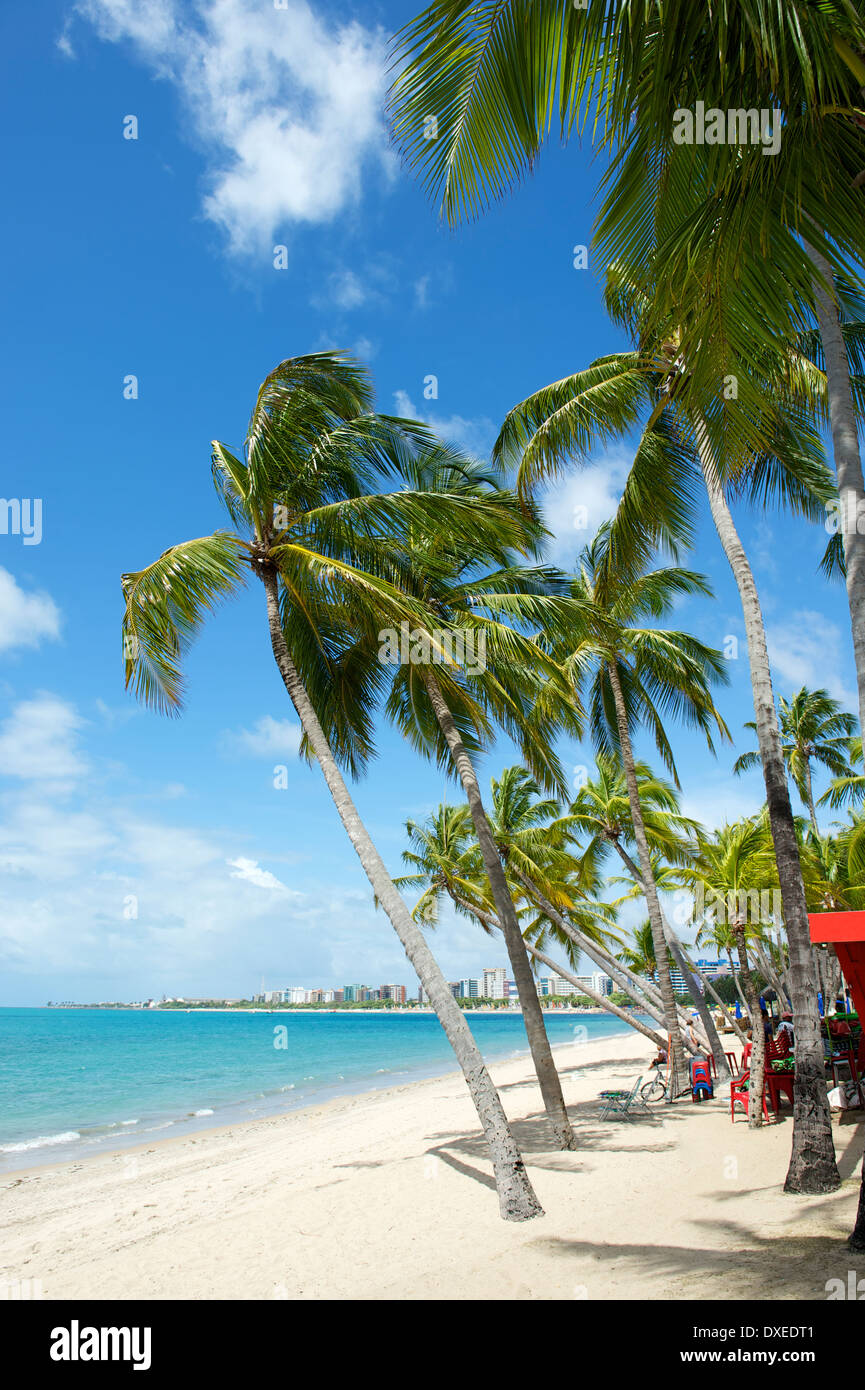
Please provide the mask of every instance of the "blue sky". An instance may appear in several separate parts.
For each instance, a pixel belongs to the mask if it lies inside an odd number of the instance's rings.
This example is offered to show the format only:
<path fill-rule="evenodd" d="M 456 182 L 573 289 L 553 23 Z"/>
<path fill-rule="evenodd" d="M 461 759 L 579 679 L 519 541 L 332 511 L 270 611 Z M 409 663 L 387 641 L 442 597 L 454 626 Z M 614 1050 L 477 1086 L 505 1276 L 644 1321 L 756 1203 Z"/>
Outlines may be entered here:
<path fill-rule="evenodd" d="M 252 991 L 260 985 L 413 982 L 411 970 L 344 837 L 319 774 L 296 759 L 297 725 L 270 656 L 261 595 L 251 590 L 210 624 L 190 659 L 188 709 L 174 722 L 139 709 L 122 690 L 120 572 L 140 568 L 172 542 L 212 530 L 223 521 L 209 478 L 209 440 L 239 445 L 259 380 L 283 357 L 338 345 L 370 364 L 381 409 L 423 414 L 448 437 L 483 455 L 507 410 L 531 390 L 624 343 L 601 308 L 598 268 L 573 269 L 573 246 L 589 242 L 598 166 L 589 149 L 549 147 L 534 178 L 477 224 L 449 232 L 390 149 L 381 116 L 387 36 L 413 15 L 416 0 L 371 5 L 233 0 L 83 0 L 79 3 L 7 1 L 0 16 L 5 139 L 4 299 L 5 497 L 42 499 L 42 540 L 0 534 L 0 1004 Z M 853 710 L 854 681 L 844 592 L 815 573 L 826 535 L 786 518 L 739 517 L 764 602 L 778 691 L 823 684 Z M 379 759 L 355 795 L 391 871 L 399 872 L 405 817 L 422 815 L 442 798 L 443 780 L 382 724 Z M 730 634 L 741 642 L 721 708 L 735 732 L 752 713 L 739 603 L 713 530 L 704 523 L 693 563 L 713 580 L 718 601 L 683 604 L 676 621 L 719 647 Z M 714 823 L 758 807 L 760 775 L 732 780 L 730 749 L 715 760 L 688 734 L 675 735 L 686 810 Z M 611 511 L 629 459 L 625 444 L 549 494 L 550 558 L 567 566 L 585 538 L 573 527 L 574 507 L 586 505 L 592 527 Z M 504 952 L 465 922 L 443 921 L 435 948 L 449 979 L 504 961 Z M 591 760 L 588 748 L 563 746 L 569 767 Z M 512 759 L 504 746 L 486 758 L 486 776 Z M 288 765 L 288 788 L 273 788 L 274 765 Z M 427 376 L 438 377 L 438 399 L 423 399 Z M 286 269 L 274 268 L 274 246 L 286 247 Z M 137 377 L 137 399 L 123 398 L 127 377 Z"/>

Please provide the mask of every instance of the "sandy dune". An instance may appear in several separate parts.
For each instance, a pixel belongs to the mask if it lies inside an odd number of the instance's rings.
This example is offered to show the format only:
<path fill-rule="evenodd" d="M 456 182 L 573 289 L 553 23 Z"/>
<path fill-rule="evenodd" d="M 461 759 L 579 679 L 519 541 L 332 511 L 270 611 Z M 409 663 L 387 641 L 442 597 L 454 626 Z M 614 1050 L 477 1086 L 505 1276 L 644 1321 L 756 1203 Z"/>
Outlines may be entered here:
<path fill-rule="evenodd" d="M 865 1256 L 850 1256 L 843 1243 L 855 1219 L 862 1125 L 835 1126 L 844 1184 L 840 1192 L 824 1198 L 791 1198 L 780 1192 L 790 1146 L 791 1121 L 751 1134 L 743 1121 L 731 1126 L 728 1103 L 679 1104 L 654 1122 L 600 1123 L 595 1096 L 605 1086 L 629 1084 L 646 1065 L 649 1045 L 634 1035 L 557 1049 L 566 1097 L 580 1140 L 579 1153 L 550 1151 L 539 1096 L 526 1059 L 492 1066 L 546 1215 L 521 1226 L 501 1222 L 471 1103 L 458 1073 L 295 1113 L 66 1165 L 7 1175 L 2 1180 L 0 1279 L 40 1280 L 44 1298 L 637 1299 L 825 1299 L 826 1280 L 865 1270 Z"/>

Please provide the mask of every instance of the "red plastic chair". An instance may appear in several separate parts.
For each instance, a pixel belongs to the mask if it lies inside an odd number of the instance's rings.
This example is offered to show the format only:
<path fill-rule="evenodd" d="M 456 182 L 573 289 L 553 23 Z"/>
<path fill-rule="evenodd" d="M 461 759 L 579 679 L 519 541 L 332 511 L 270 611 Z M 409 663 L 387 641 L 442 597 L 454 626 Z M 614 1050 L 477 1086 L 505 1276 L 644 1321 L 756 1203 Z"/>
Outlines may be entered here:
<path fill-rule="evenodd" d="M 743 1083 L 750 1081 L 750 1069 L 746 1069 L 741 1076 L 731 1082 L 731 1119 L 734 1124 L 736 1117 L 735 1110 L 736 1104 L 741 1104 L 747 1117 L 749 1112 L 749 1104 L 750 1092 Z M 766 1095 L 766 1089 L 764 1085 L 764 1092 L 762 1100 L 764 1119 L 769 1122 L 769 1116 Z"/>
<path fill-rule="evenodd" d="M 780 1110 L 780 1101 L 781 1095 L 786 1095 L 792 1108 L 794 1104 L 794 1073 L 789 1071 L 779 1072 L 768 1069 L 766 1073 L 766 1083 L 773 1111 L 777 1114 Z"/>

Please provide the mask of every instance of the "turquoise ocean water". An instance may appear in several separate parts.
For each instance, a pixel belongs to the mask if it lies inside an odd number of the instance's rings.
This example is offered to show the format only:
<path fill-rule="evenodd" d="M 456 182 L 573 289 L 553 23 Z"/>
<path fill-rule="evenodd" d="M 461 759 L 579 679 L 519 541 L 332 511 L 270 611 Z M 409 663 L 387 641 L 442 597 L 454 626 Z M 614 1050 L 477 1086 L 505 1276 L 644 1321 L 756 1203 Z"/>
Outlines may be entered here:
<path fill-rule="evenodd" d="M 349 1092 L 373 1090 L 455 1070 L 456 1062 L 435 1016 L 424 1014 L 311 1013 L 219 1013 L 125 1010 L 0 1008 L 0 1171 L 53 1162 L 318 1103 Z M 499 1013 L 466 1015 L 486 1059 L 522 1055 L 528 1051 L 521 1015 Z M 566 1043 L 580 1036 L 595 1040 L 626 1030 L 610 1016 L 550 1014 L 545 1019 L 552 1044 Z"/>

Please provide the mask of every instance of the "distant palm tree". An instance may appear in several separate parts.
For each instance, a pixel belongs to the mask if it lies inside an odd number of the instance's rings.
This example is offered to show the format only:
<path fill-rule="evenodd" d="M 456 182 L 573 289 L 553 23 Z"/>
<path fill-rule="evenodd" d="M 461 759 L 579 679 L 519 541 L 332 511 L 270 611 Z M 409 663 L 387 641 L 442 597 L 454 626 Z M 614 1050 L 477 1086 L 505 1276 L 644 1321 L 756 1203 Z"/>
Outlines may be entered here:
<path fill-rule="evenodd" d="M 735 942 L 739 959 L 739 976 L 747 1003 L 752 1033 L 752 1053 L 749 1098 L 749 1124 L 752 1128 L 761 1127 L 765 1068 L 765 1034 L 757 984 L 751 968 L 748 952 L 749 941 L 759 942 L 762 936 L 761 911 L 757 910 L 755 922 L 752 907 L 755 895 L 758 903 L 767 883 L 775 874 L 774 856 L 764 817 L 753 817 L 723 826 L 712 835 L 703 838 L 689 873 L 692 883 L 712 895 L 716 906 L 709 909 L 717 924 L 719 911 L 722 926 Z"/>
<path fill-rule="evenodd" d="M 841 709 L 840 704 L 823 689 L 811 691 L 804 686 L 788 700 L 782 696 L 779 702 L 779 718 L 783 756 L 790 775 L 809 814 L 814 834 L 819 835 L 813 792 L 811 764 L 815 762 L 824 766 L 838 778 L 848 776 L 850 739 L 856 727 L 855 717 Z M 760 764 L 760 753 L 755 750 L 743 754 L 735 761 L 733 771 L 737 774 Z M 756 733 L 756 723 L 749 721 L 743 726 Z"/>
<path fill-rule="evenodd" d="M 587 852 L 603 857 L 613 850 L 627 870 L 628 898 L 643 893 L 641 871 L 633 859 L 634 836 L 626 778 L 620 762 L 599 753 L 596 760 L 595 774 L 584 781 L 561 824 L 581 839 L 588 837 Z M 638 761 L 636 768 L 641 802 L 655 881 L 659 890 L 678 890 L 683 885 L 672 877 L 674 867 L 689 864 L 693 849 L 693 841 L 700 828 L 698 823 L 680 813 L 677 792 L 672 784 L 655 775 L 647 764 Z M 704 996 L 704 986 L 711 993 L 714 987 L 700 979 L 687 958 L 686 952 L 662 910 L 661 915 L 666 939 L 673 957 L 689 987 L 720 1076 L 724 1076 L 729 1069 L 723 1047 Z"/>
<path fill-rule="evenodd" d="M 372 390 L 364 371 L 341 354 L 320 353 L 283 361 L 260 387 L 240 459 L 218 441 L 213 443 L 213 471 L 217 487 L 236 528 L 172 546 L 146 569 L 123 576 L 125 674 L 141 699 L 169 713 L 179 713 L 182 694 L 182 657 L 206 616 L 254 575 L 262 582 L 273 657 L 303 728 L 305 746 L 319 764 L 340 817 L 376 896 L 386 911 L 458 1058 L 489 1147 L 503 1218 L 524 1221 L 541 1212 L 498 1095 L 469 1028 L 425 940 L 394 885 L 350 795 L 338 764 L 359 768 L 372 752 L 371 733 L 360 712 L 374 693 L 357 672 L 331 661 L 331 648 L 345 647 L 345 633 L 409 621 L 430 625 L 433 616 L 389 582 L 397 574 L 405 531 L 436 518 L 451 533 L 474 532 L 477 509 L 470 499 L 440 496 L 432 500 L 408 489 L 385 493 L 377 490 L 388 475 L 402 481 L 402 462 L 419 448 L 436 448 L 423 429 L 371 414 Z M 346 685 L 354 685 L 352 719 L 344 718 Z M 342 689 L 338 700 L 332 694 L 334 681 Z"/>
<path fill-rule="evenodd" d="M 651 921 L 647 920 L 632 930 L 632 944 L 623 948 L 620 957 L 637 973 L 653 979 L 658 969 Z"/>
<path fill-rule="evenodd" d="M 570 956 L 574 970 L 578 967 L 579 950 L 573 952 L 574 938 L 596 945 L 610 936 L 611 917 L 605 904 L 584 898 L 562 871 L 563 856 L 553 853 L 555 868 L 550 871 L 549 856 L 534 838 L 534 824 L 504 827 L 501 817 L 503 806 L 502 785 L 511 774 L 522 775 L 525 790 L 534 785 L 529 775 L 519 768 L 506 770 L 501 782 L 493 782 L 491 826 L 507 869 L 512 897 L 524 922 L 525 949 L 533 959 L 576 983 L 576 975 L 544 954 L 549 936 Z M 426 925 L 437 925 L 442 898 L 449 898 L 458 912 L 475 920 L 488 932 L 501 931 L 501 924 L 494 910 L 468 807 L 438 807 L 422 824 L 411 820 L 405 824 L 410 842 L 402 857 L 411 872 L 395 880 L 402 891 L 410 887 L 423 890 L 412 914 Z M 580 980 L 579 988 L 593 1003 L 661 1046 L 664 1040 L 640 1020 Z M 541 897 L 544 889 L 561 902 L 567 896 L 567 921 L 556 912 L 552 921 L 537 912 L 535 897 Z M 542 890 L 527 882 L 521 899 L 522 874 L 528 870 L 543 886 Z"/>

